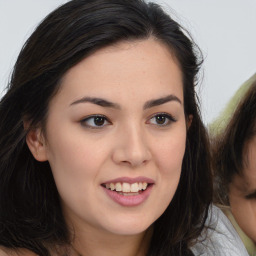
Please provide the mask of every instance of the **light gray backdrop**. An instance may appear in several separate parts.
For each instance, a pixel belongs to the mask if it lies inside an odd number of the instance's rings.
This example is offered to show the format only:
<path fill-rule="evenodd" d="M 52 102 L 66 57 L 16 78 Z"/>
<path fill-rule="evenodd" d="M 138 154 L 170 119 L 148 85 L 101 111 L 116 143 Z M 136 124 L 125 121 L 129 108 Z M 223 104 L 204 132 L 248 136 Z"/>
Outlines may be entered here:
<path fill-rule="evenodd" d="M 201 98 L 203 119 L 206 124 L 210 123 L 218 114 L 228 100 L 240 85 L 247 79 L 256 72 L 256 0 L 154 0 L 159 3 L 190 31 L 193 37 L 202 50 L 205 57 L 205 61 L 203 67 L 203 73 L 198 92 Z M 23 44 L 41 19 L 45 17 L 54 8 L 67 1 L 63 0 L 0 0 L 0 97 L 8 81 L 12 67 Z"/>

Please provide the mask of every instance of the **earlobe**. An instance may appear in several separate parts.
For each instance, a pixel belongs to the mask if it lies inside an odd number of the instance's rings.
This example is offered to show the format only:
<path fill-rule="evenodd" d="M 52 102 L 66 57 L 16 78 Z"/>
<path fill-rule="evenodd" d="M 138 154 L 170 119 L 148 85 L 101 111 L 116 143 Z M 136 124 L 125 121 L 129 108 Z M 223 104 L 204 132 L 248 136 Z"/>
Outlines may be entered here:
<path fill-rule="evenodd" d="M 192 123 L 193 119 L 193 115 L 189 115 L 187 119 L 187 129 L 189 129 Z"/>
<path fill-rule="evenodd" d="M 26 142 L 32 154 L 36 160 L 41 162 L 49 160 L 47 158 L 45 141 L 41 133 L 41 129 L 37 128 L 34 129 L 31 129 L 27 134 L 26 138 Z"/>

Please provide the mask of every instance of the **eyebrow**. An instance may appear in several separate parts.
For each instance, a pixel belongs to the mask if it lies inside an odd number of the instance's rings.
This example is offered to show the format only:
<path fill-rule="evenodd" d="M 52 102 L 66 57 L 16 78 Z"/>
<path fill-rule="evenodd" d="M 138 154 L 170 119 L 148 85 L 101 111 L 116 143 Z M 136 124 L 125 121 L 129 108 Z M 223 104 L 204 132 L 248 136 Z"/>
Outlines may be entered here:
<path fill-rule="evenodd" d="M 119 104 L 111 102 L 107 100 L 102 98 L 92 97 L 84 97 L 82 98 L 77 100 L 71 103 L 70 106 L 75 105 L 81 103 L 87 103 L 87 102 L 91 103 L 104 107 L 117 109 L 121 109 L 121 107 Z M 171 101 L 175 101 L 181 104 L 182 104 L 181 100 L 176 96 L 171 94 L 172 95 L 170 95 L 156 99 L 151 100 L 146 102 L 143 107 L 143 110 L 157 106 L 164 104 Z"/>
<path fill-rule="evenodd" d="M 107 100 L 101 98 L 89 97 L 84 97 L 82 98 L 77 100 L 70 104 L 71 106 L 74 105 L 81 103 L 85 103 L 87 102 L 91 103 L 104 107 L 110 108 L 121 109 L 121 106 L 119 104 L 111 102 Z"/>
<path fill-rule="evenodd" d="M 181 104 L 182 104 L 181 100 L 177 97 L 176 96 L 171 94 L 172 95 L 170 95 L 160 98 L 148 101 L 145 103 L 143 108 L 144 110 L 150 108 L 164 104 L 171 101 L 175 101 Z"/>

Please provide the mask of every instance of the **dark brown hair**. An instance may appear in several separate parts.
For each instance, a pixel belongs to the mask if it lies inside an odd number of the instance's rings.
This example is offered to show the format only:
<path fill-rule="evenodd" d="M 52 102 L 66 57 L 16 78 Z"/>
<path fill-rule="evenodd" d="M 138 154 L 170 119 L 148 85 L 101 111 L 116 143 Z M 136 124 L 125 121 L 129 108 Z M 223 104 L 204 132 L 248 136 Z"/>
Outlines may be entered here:
<path fill-rule="evenodd" d="M 247 143 L 256 133 L 256 80 L 254 79 L 245 95 L 241 99 L 236 108 L 226 127 L 222 132 L 215 136 L 212 140 L 213 157 L 215 177 L 215 189 L 214 202 L 225 205 L 229 205 L 228 190 L 229 185 L 234 175 L 242 175 L 246 163 L 245 152 Z"/>
<path fill-rule="evenodd" d="M 47 117 L 49 102 L 56 93 L 61 85 L 61 78 L 69 69 L 87 56 L 101 48 L 125 40 L 140 40 L 153 37 L 164 43 L 175 56 L 179 63 L 183 76 L 184 105 L 186 118 L 193 115 L 193 121 L 187 135 L 186 148 L 179 185 L 172 201 L 164 213 L 154 224 L 154 231 L 149 251 L 147 256 L 164 256 L 169 255 L 182 256 L 191 254 L 189 248 L 201 232 L 205 221 L 212 194 L 212 187 L 209 156 L 208 140 L 205 128 L 201 120 L 195 89 L 197 81 L 197 74 L 201 63 L 200 52 L 196 46 L 179 24 L 163 11 L 157 4 L 145 2 L 141 0 L 74 0 L 65 4 L 54 11 L 40 24 L 25 44 L 16 62 L 7 93 L 2 99 L 0 105 L 0 245 L 12 248 L 26 248 L 40 255 L 50 255 L 49 249 L 56 245 L 69 244 L 69 234 L 61 211 L 58 192 L 48 162 L 41 163 L 34 159 L 25 142 L 26 134 L 30 128 L 43 125 Z M 24 130 L 23 123 L 24 119 L 30 123 L 28 130 Z"/>

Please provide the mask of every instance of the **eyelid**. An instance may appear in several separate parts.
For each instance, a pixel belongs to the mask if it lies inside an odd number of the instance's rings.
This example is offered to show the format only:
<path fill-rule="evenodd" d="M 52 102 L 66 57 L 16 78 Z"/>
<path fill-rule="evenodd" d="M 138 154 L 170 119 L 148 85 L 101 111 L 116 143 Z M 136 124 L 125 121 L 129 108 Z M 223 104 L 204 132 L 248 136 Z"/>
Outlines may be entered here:
<path fill-rule="evenodd" d="M 101 129 L 106 126 L 110 124 L 111 124 L 111 123 L 108 118 L 104 115 L 100 114 L 92 114 L 94 115 L 90 115 L 86 117 L 85 117 L 79 121 L 82 126 L 86 128 L 93 129 Z M 94 126 L 86 124 L 86 122 L 87 122 L 91 119 L 95 118 L 98 117 L 104 118 L 107 123 L 108 124 L 101 125 L 103 126 L 98 126 L 96 125 Z"/>
<path fill-rule="evenodd" d="M 169 121 L 169 123 L 167 124 L 154 124 L 157 126 L 164 127 L 170 125 L 172 123 L 177 121 L 176 117 L 175 119 L 174 116 L 168 113 L 164 112 L 157 112 L 159 113 L 154 113 L 154 114 L 150 116 L 147 122 L 148 122 L 153 118 L 161 115 L 162 116 L 166 117 Z"/>

